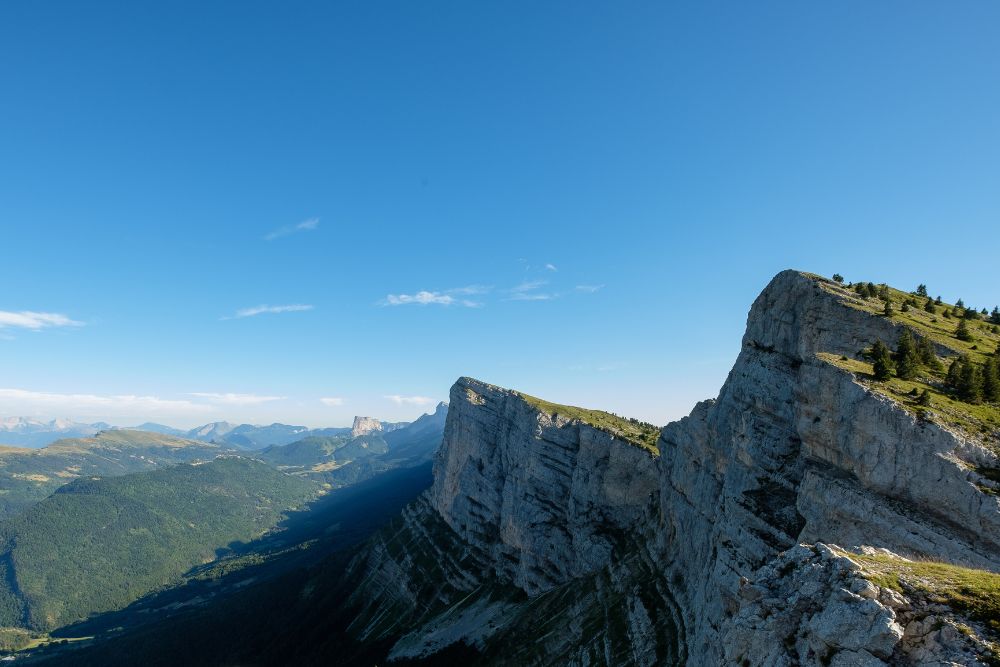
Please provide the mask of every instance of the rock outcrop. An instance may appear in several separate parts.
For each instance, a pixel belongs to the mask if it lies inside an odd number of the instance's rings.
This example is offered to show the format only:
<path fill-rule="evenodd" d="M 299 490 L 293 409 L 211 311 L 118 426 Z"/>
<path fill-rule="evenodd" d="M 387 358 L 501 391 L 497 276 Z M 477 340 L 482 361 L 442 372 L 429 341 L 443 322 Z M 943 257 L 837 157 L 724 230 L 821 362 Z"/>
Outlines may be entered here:
<path fill-rule="evenodd" d="M 822 352 L 852 357 L 878 339 L 893 345 L 899 332 L 892 322 L 849 307 L 817 278 L 788 270 L 778 275 L 757 299 L 750 312 L 742 350 L 717 400 L 699 404 L 689 417 L 667 426 L 661 435 L 660 504 L 664 525 L 657 535 L 666 569 L 675 576 L 672 590 L 685 614 L 685 638 L 693 664 L 723 664 L 730 647 L 724 640 L 746 601 L 740 596 L 741 583 L 800 542 L 827 542 L 849 547 L 874 546 L 905 554 L 1000 571 L 1000 503 L 970 482 L 969 464 L 996 460 L 988 450 L 937 425 L 920 420 L 856 382 L 854 377 L 817 357 Z M 836 655 L 814 651 L 799 664 L 817 664 Z M 773 636 L 769 639 L 780 646 L 789 637 Z"/>
<path fill-rule="evenodd" d="M 739 357 L 717 399 L 700 403 L 689 416 L 662 429 L 658 458 L 587 422 L 546 414 L 518 393 L 464 378 L 453 387 L 443 444 L 436 461 L 432 489 L 352 563 L 349 575 L 359 582 L 351 602 L 361 610 L 351 630 L 358 639 L 388 643 L 391 657 L 424 657 L 457 645 L 469 645 L 482 663 L 541 664 L 841 665 L 925 664 L 930 658 L 975 665 L 976 654 L 960 646 L 965 639 L 932 627 L 894 592 L 869 583 L 849 552 L 874 548 L 1000 572 L 1000 500 L 976 482 L 974 467 L 997 466 L 997 457 L 980 442 L 914 416 L 890 399 L 875 393 L 820 355 L 854 356 L 877 340 L 892 344 L 900 332 L 894 322 L 850 307 L 836 287 L 815 276 L 788 271 L 779 274 L 752 305 Z M 539 643 L 534 653 L 522 648 L 525 641 Z"/>
<path fill-rule="evenodd" d="M 382 422 L 374 418 L 359 416 L 355 416 L 354 419 L 351 433 L 352 437 L 359 437 L 374 432 L 379 432 L 383 430 Z"/>

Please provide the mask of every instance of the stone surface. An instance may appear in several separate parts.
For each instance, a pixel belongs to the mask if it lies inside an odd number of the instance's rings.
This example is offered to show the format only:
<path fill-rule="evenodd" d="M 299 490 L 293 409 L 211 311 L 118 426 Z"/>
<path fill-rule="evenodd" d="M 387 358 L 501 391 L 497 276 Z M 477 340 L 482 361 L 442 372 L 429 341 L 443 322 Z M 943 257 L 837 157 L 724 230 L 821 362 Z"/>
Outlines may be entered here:
<path fill-rule="evenodd" d="M 443 445 L 436 458 L 433 488 L 390 530 L 381 532 L 350 569 L 360 583 L 352 600 L 362 609 L 353 631 L 363 639 L 390 641 L 397 657 L 429 655 L 456 641 L 476 647 L 483 663 L 532 664 L 848 665 L 975 664 L 984 649 L 956 629 L 963 620 L 871 583 L 844 550 L 864 549 L 1000 570 L 1000 501 L 975 486 L 970 467 L 998 464 L 991 451 L 936 424 L 918 421 L 891 400 L 875 394 L 816 354 L 853 356 L 879 339 L 892 345 L 898 335 L 897 324 L 849 307 L 822 279 L 789 270 L 776 276 L 751 307 L 741 352 L 717 399 L 698 404 L 689 416 L 662 429 L 659 459 L 594 427 L 540 412 L 514 392 L 463 377 L 452 389 Z M 538 651 L 516 647 L 528 637 Z"/>
<path fill-rule="evenodd" d="M 371 417 L 355 416 L 352 427 L 351 433 L 352 437 L 359 437 L 374 432 L 378 432 L 383 430 L 383 424 L 378 420 Z"/>

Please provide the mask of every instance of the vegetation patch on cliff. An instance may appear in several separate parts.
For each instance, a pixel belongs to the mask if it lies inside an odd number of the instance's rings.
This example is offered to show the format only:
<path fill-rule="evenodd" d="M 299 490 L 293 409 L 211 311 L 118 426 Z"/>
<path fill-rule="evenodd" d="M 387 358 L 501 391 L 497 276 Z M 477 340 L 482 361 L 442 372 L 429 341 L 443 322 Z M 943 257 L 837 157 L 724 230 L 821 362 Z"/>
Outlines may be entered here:
<path fill-rule="evenodd" d="M 884 285 L 874 285 L 870 283 L 858 283 L 848 286 L 820 279 L 819 284 L 825 289 L 837 295 L 849 307 L 887 318 L 894 322 L 907 326 L 932 342 L 952 350 L 958 355 L 968 355 L 972 360 L 982 363 L 990 352 L 1000 346 L 1000 312 L 995 308 L 991 312 L 983 313 L 985 309 L 967 308 L 960 298 L 958 304 L 950 304 L 940 299 L 929 296 L 925 286 L 919 286 L 915 292 L 906 292 Z M 969 333 L 969 340 L 964 340 L 957 336 L 959 325 L 963 320 Z M 864 294 L 857 290 L 861 284 Z M 873 297 L 869 285 L 875 290 Z"/>
<path fill-rule="evenodd" d="M 924 284 L 912 292 L 904 292 L 887 286 L 861 282 L 845 286 L 842 277 L 836 275 L 833 281 L 818 278 L 818 283 L 847 305 L 900 324 L 897 341 L 873 341 L 870 348 L 858 351 L 855 358 L 825 353 L 818 354 L 821 359 L 853 374 L 870 389 L 892 399 L 922 419 L 937 422 L 978 440 L 1000 453 L 1000 311 L 967 307 L 960 298 L 954 305 L 930 296 Z"/>
<path fill-rule="evenodd" d="M 659 455 L 658 442 L 660 427 L 637 419 L 624 417 L 604 411 L 564 405 L 554 403 L 518 392 L 519 396 L 539 411 L 552 416 L 561 416 L 568 419 L 582 422 L 620 438 L 655 455 Z"/>
<path fill-rule="evenodd" d="M 906 560 L 889 554 L 862 554 L 846 553 L 850 558 L 860 564 L 866 577 L 880 587 L 892 589 L 912 597 L 923 599 L 935 604 L 943 604 L 983 624 L 996 638 L 1000 638 L 1000 574 L 938 562 Z"/>
<path fill-rule="evenodd" d="M 826 353 L 817 353 L 819 358 L 842 369 L 850 372 L 867 387 L 892 399 L 910 412 L 921 418 L 934 421 L 979 439 L 1000 433 L 1000 405 L 988 403 L 972 404 L 956 399 L 947 388 L 941 374 L 926 373 L 912 380 L 906 380 L 894 377 L 882 382 L 876 382 L 872 362 Z M 1000 442 L 986 442 L 994 449 L 1000 449 Z M 923 398 L 925 390 L 929 398 Z"/>

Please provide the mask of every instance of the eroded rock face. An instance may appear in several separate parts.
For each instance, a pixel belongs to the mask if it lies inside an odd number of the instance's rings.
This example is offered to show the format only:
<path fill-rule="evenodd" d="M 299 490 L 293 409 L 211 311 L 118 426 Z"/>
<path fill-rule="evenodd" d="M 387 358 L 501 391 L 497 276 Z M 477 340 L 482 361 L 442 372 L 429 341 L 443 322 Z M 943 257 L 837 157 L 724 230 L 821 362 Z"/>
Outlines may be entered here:
<path fill-rule="evenodd" d="M 665 569 L 675 574 L 673 591 L 687 619 L 686 638 L 692 664 L 722 664 L 733 646 L 724 640 L 744 606 L 740 584 L 800 542 L 830 542 L 852 547 L 871 545 L 901 553 L 1000 570 L 1000 514 L 996 497 L 984 494 L 969 482 L 968 462 L 992 460 L 992 454 L 936 425 L 918 421 L 888 399 L 872 394 L 846 373 L 816 357 L 821 352 L 852 357 L 877 339 L 893 345 L 899 333 L 894 323 L 847 307 L 814 278 L 793 271 L 777 275 L 751 308 L 742 351 L 717 400 L 699 404 L 689 417 L 667 426 L 661 434 L 661 509 L 665 524 L 658 534 Z M 822 616 L 812 634 L 836 619 Z M 842 658 L 860 664 L 869 659 L 861 654 Z M 789 664 L 773 656 L 757 664 Z"/>
<path fill-rule="evenodd" d="M 817 278 L 790 271 L 779 274 L 753 304 L 739 357 L 717 399 L 700 403 L 687 417 L 662 429 L 659 459 L 596 428 L 542 413 L 517 393 L 463 377 L 453 388 L 443 443 L 435 462 L 433 486 L 393 532 L 383 531 L 351 569 L 361 583 L 353 599 L 363 610 L 354 629 L 360 636 L 394 642 L 390 656 L 426 656 L 458 641 L 477 647 L 482 663 L 541 664 L 840 665 L 923 664 L 930 659 L 963 663 L 951 630 L 925 626 L 891 591 L 866 582 L 853 561 L 825 543 L 849 549 L 879 547 L 899 554 L 1000 570 L 1000 501 L 976 487 L 974 465 L 998 465 L 990 451 L 937 425 L 921 421 L 816 355 L 822 353 L 852 357 L 878 339 L 893 345 L 900 331 L 893 322 L 849 307 Z M 544 648 L 534 651 L 510 646 L 527 638 Z"/>
<path fill-rule="evenodd" d="M 617 537 L 634 529 L 651 507 L 658 485 L 655 460 L 648 452 L 586 424 L 541 413 L 515 392 L 463 377 L 452 387 L 449 413 L 442 446 L 435 462 L 434 483 L 429 492 L 430 502 L 449 526 L 463 539 L 484 546 L 497 571 L 532 596 L 574 578 L 593 572 L 608 563 Z"/>

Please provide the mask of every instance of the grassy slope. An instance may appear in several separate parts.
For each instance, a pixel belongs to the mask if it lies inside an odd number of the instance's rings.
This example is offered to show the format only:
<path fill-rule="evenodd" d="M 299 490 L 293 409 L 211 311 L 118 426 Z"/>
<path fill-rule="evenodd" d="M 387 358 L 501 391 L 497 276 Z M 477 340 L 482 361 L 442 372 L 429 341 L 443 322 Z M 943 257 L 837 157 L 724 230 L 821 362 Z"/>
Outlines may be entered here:
<path fill-rule="evenodd" d="M 657 443 L 660 431 L 659 427 L 644 422 L 634 421 L 603 411 L 564 405 L 554 403 L 518 392 L 519 396 L 541 412 L 551 415 L 559 415 L 571 420 L 577 420 L 621 438 L 632 444 L 648 451 L 655 455 L 660 455 Z"/>
<path fill-rule="evenodd" d="M 86 617 L 92 613 L 119 608 L 156 589 L 177 581 L 189 568 L 215 558 L 218 548 L 257 537 L 276 524 L 286 509 L 299 505 L 314 494 L 315 484 L 280 473 L 264 463 L 237 458 L 221 458 L 206 464 L 186 465 L 104 479 L 78 479 L 19 515 L 0 524 L 0 625 L 46 630 Z"/>
<path fill-rule="evenodd" d="M 862 574 L 878 586 L 895 590 L 915 599 L 934 604 L 944 604 L 971 619 L 984 625 L 994 664 L 1000 664 L 1000 645 L 993 640 L 1000 636 L 1000 574 L 933 561 L 910 561 L 883 554 L 860 554 L 841 552 L 862 566 Z M 966 625 L 964 632 L 973 632 Z"/>
<path fill-rule="evenodd" d="M 939 373 L 923 368 L 914 380 L 892 379 L 884 383 L 874 382 L 871 363 L 857 359 L 844 359 L 837 355 L 819 353 L 821 359 L 852 373 L 869 388 L 894 400 L 908 410 L 915 413 L 921 409 L 911 391 L 916 389 L 918 393 L 927 389 L 931 396 L 931 404 L 927 409 L 931 419 L 963 434 L 984 442 L 995 450 L 1000 450 L 1000 405 L 987 403 L 975 405 L 954 399 L 943 386 L 947 368 L 954 357 L 964 354 L 980 364 L 1000 345 L 1000 334 L 992 332 L 994 325 L 982 320 L 966 321 L 976 340 L 969 342 L 961 341 L 954 337 L 959 318 L 945 319 L 942 315 L 943 310 L 955 308 L 950 304 L 941 304 L 935 316 L 923 310 L 924 299 L 890 288 L 890 296 L 893 303 L 892 321 L 905 325 L 918 334 L 947 349 L 949 354 L 941 359 L 945 370 Z M 850 289 L 822 280 L 819 285 L 841 297 L 846 305 L 883 318 L 883 302 L 879 299 L 864 299 Z M 915 297 L 920 305 L 904 313 L 900 310 L 904 301 Z"/>
<path fill-rule="evenodd" d="M 0 520 L 10 517 L 46 497 L 61 486 L 81 476 L 106 476 L 127 474 L 188 461 L 212 459 L 222 451 L 218 446 L 154 433 L 121 430 L 103 432 L 91 438 L 65 439 L 39 449 L 0 448 Z"/>

